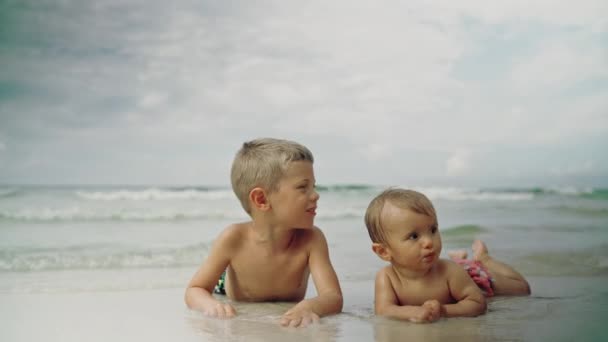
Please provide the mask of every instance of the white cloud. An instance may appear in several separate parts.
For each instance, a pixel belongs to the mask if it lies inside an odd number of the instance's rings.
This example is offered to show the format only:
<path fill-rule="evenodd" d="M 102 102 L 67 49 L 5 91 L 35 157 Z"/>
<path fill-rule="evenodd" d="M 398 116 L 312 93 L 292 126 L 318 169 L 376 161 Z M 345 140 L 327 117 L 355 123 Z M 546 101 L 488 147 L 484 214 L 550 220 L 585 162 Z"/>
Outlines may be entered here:
<path fill-rule="evenodd" d="M 393 150 L 390 145 L 373 143 L 361 149 L 360 148 L 360 153 L 365 156 L 368 161 L 378 161 L 383 159 L 386 163 L 393 153 Z"/>
<path fill-rule="evenodd" d="M 462 176 L 467 174 L 472 168 L 472 152 L 467 149 L 459 149 L 454 151 L 451 156 L 447 159 L 446 164 L 446 174 L 449 176 Z"/>
<path fill-rule="evenodd" d="M 167 98 L 167 94 L 155 92 L 154 92 L 144 95 L 143 97 L 140 101 L 140 106 L 145 109 L 149 109 L 157 107 L 166 103 Z"/>
<path fill-rule="evenodd" d="M 509 77 L 510 86 L 520 94 L 543 93 L 552 92 L 569 88 L 584 80 L 591 79 L 608 78 L 608 54 L 605 48 L 597 47 L 592 40 L 583 48 L 574 42 L 554 41 L 548 43 L 544 42 L 536 48 L 536 53 L 528 58 L 518 61 L 513 67 Z"/>
<path fill-rule="evenodd" d="M 52 12 L 40 25 L 50 50 L 40 46 L 21 56 L 22 50 L 8 48 L 8 76 L 32 87 L 31 95 L 14 98 L 0 109 L 0 125 L 12 134 L 2 141 L 34 155 L 45 145 L 47 154 L 71 162 L 70 155 L 104 150 L 109 164 L 115 154 L 126 160 L 143 160 L 133 165 L 151 174 L 150 164 L 176 165 L 176 169 L 159 172 L 153 176 L 195 179 L 195 174 L 177 170 L 204 156 L 232 156 L 240 141 L 266 135 L 345 146 L 347 151 L 326 148 L 319 152 L 332 154 L 322 159 L 355 164 L 361 160 L 390 161 L 395 169 L 408 168 L 408 175 L 473 176 L 473 164 L 484 166 L 490 150 L 516 148 L 550 149 L 561 143 L 581 146 L 588 138 L 600 145 L 608 134 L 608 95 L 604 84 L 608 75 L 607 47 L 598 40 L 606 34 L 605 1 L 583 1 L 573 4 L 548 1 L 515 1 L 502 3 L 467 0 L 395 2 L 390 6 L 369 1 L 245 2 L 233 7 L 223 3 L 191 2 L 167 6 L 160 2 L 144 6 L 142 1 L 116 1 L 110 6 L 86 2 Z M 370 166 L 349 178 L 377 179 L 385 175 Z M 566 157 L 553 157 L 553 165 L 560 165 Z M 418 162 L 416 154 L 424 154 L 425 162 Z M 75 17 L 76 22 L 66 21 L 63 17 Z"/>

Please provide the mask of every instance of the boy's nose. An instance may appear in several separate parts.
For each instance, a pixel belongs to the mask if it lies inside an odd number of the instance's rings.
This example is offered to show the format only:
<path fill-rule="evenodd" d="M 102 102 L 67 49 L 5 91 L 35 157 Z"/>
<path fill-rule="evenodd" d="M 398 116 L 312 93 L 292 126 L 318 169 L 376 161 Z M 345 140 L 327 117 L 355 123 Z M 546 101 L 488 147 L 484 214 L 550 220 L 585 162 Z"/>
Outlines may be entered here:
<path fill-rule="evenodd" d="M 315 190 L 313 190 L 312 199 L 313 201 L 317 201 L 320 197 L 320 194 Z"/>

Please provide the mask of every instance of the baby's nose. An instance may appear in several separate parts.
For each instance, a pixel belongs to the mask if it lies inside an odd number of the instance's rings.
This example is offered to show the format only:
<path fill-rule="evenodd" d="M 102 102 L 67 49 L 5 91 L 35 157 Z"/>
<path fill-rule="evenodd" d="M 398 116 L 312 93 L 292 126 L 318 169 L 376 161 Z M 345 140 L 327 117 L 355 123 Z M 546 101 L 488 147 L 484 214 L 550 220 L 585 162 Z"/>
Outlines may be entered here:
<path fill-rule="evenodd" d="M 422 237 L 421 241 L 424 248 L 429 248 L 433 246 L 433 239 L 431 237 L 425 236 L 423 237 Z"/>

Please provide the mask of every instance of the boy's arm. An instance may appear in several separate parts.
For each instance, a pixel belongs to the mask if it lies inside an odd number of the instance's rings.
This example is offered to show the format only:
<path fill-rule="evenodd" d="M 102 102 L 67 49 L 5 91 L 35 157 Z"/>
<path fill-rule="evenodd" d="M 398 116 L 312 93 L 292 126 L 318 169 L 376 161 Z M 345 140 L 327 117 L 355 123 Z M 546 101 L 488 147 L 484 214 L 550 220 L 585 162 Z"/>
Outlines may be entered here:
<path fill-rule="evenodd" d="M 385 267 L 377 273 L 375 281 L 375 313 L 381 316 L 421 323 L 428 322 L 432 322 L 440 318 L 440 304 L 436 301 L 426 301 L 422 306 L 410 305 L 400 305 L 391 281 L 386 271 Z"/>
<path fill-rule="evenodd" d="M 316 297 L 303 300 L 291 309 L 285 313 L 281 322 L 282 325 L 298 326 L 302 325 L 304 326 L 316 320 L 320 317 L 341 312 L 343 305 L 343 298 L 338 278 L 330 260 L 327 242 L 323 233 L 319 228 L 314 227 L 312 233 L 312 238 L 309 259 L 309 267 L 317 293 Z"/>
<path fill-rule="evenodd" d="M 448 268 L 448 285 L 450 289 L 450 295 L 458 302 L 453 304 L 447 304 L 442 306 L 442 315 L 448 317 L 477 316 L 486 312 L 487 305 L 484 295 L 467 273 L 461 266 L 447 260 L 446 265 Z"/>
<path fill-rule="evenodd" d="M 211 316 L 216 316 L 221 318 L 234 316 L 236 313 L 233 307 L 229 304 L 219 301 L 213 297 L 212 292 L 222 273 L 230 263 L 230 259 L 231 239 L 230 234 L 234 234 L 228 228 L 215 240 L 209 253 L 206 259 L 195 274 L 188 285 L 185 295 L 185 302 L 189 308 L 197 310 Z"/>

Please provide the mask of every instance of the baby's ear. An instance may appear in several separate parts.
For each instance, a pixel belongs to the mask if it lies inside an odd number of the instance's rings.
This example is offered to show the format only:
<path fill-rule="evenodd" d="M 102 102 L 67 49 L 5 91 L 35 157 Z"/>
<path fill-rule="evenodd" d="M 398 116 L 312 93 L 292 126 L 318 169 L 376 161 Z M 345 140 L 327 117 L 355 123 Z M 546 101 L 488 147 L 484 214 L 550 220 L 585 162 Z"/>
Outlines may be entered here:
<path fill-rule="evenodd" d="M 375 254 L 383 260 L 390 262 L 391 260 L 391 256 L 389 251 L 386 246 L 382 243 L 372 243 L 372 249 Z"/>
<path fill-rule="evenodd" d="M 252 207 L 254 207 L 260 210 L 264 211 L 269 209 L 270 205 L 268 201 L 267 195 L 264 189 L 257 187 L 253 189 L 252 189 L 249 194 L 249 199 L 251 203 Z"/>

